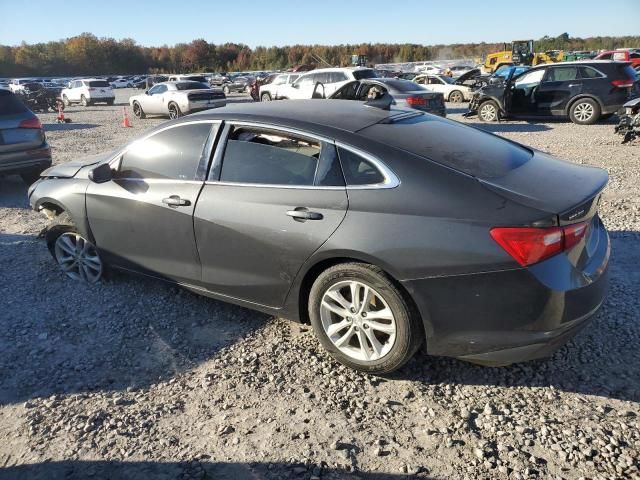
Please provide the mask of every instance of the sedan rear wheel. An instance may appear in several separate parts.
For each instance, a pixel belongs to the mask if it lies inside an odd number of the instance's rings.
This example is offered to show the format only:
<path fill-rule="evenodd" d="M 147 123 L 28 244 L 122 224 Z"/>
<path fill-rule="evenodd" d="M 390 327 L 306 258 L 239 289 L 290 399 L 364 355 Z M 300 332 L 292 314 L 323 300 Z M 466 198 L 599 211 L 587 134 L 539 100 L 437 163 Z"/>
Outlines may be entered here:
<path fill-rule="evenodd" d="M 266 102 L 266 101 L 270 101 L 272 100 L 270 94 L 268 93 L 263 93 L 261 96 L 261 101 Z"/>
<path fill-rule="evenodd" d="M 66 275 L 75 280 L 81 280 L 90 283 L 95 283 L 101 278 L 103 270 L 103 264 L 94 245 L 90 241 L 73 231 L 62 233 L 56 240 L 54 246 L 54 256 L 58 264 Z"/>
<path fill-rule="evenodd" d="M 357 263 L 346 263 L 329 268 L 319 276 L 312 287 L 309 299 L 309 313 L 314 331 L 325 349 L 338 361 L 352 368 L 375 374 L 388 373 L 398 368 L 411 358 L 424 339 L 419 320 L 410 304 L 388 276 L 376 266 Z"/>
<path fill-rule="evenodd" d="M 180 117 L 181 116 L 181 112 L 177 104 L 173 103 L 171 103 L 168 108 L 169 108 L 169 117 L 172 119 L 176 119 Z"/>
<path fill-rule="evenodd" d="M 133 103 L 133 112 L 136 117 L 140 119 L 144 119 L 146 116 L 140 104 L 137 101 Z"/>
<path fill-rule="evenodd" d="M 478 110 L 478 115 L 481 120 L 487 122 L 493 122 L 498 120 L 499 108 L 496 102 L 492 100 L 488 100 L 481 104 Z"/>

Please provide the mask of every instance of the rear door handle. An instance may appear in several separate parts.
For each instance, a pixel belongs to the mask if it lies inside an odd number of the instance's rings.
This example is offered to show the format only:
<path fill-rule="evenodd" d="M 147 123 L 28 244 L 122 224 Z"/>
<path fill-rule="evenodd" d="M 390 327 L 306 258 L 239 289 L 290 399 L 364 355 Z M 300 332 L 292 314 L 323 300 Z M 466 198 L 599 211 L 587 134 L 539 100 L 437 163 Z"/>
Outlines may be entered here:
<path fill-rule="evenodd" d="M 568 87 L 575 87 L 581 85 L 578 83 L 574 83 L 576 84 L 568 84 Z"/>
<path fill-rule="evenodd" d="M 188 200 L 180 198 L 180 196 L 176 195 L 172 195 L 169 197 L 161 199 L 163 200 L 161 201 L 171 207 L 186 206 L 192 205 L 190 204 L 192 203 Z"/>
<path fill-rule="evenodd" d="M 286 212 L 287 215 L 299 221 L 314 220 L 323 220 L 323 215 L 318 212 L 314 212 L 310 211 L 304 207 L 297 207 L 296 209 L 292 210 Z"/>

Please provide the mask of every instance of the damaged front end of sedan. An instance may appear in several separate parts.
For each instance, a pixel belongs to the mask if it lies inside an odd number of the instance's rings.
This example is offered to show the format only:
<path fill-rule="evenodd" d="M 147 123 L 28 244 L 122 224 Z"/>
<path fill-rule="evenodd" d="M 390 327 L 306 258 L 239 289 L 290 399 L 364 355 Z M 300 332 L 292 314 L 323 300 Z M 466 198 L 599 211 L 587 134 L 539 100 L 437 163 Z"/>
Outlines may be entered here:
<path fill-rule="evenodd" d="M 619 113 L 620 120 L 614 131 L 618 134 L 623 136 L 622 144 L 630 143 L 631 142 L 640 136 L 640 98 L 636 98 L 624 104 Z"/>

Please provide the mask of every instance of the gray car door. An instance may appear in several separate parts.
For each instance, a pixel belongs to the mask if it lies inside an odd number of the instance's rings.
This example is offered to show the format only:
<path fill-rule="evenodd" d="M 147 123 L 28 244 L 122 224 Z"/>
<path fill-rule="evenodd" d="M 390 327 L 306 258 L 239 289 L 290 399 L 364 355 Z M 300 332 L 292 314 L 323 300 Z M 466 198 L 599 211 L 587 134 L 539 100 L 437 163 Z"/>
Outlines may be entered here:
<path fill-rule="evenodd" d="M 348 202 L 342 174 L 333 143 L 310 135 L 262 126 L 236 123 L 225 127 L 225 131 L 218 145 L 209 177 L 203 188 L 194 215 L 194 225 L 200 258 L 202 263 L 203 286 L 216 293 L 271 307 L 279 307 L 283 304 L 292 282 L 302 265 L 336 230 L 346 214 Z"/>
<path fill-rule="evenodd" d="M 194 236 L 192 217 L 197 198 L 203 184 L 205 166 L 208 159 L 209 137 L 215 135 L 219 124 L 208 121 L 196 121 L 169 126 L 133 143 L 115 160 L 116 170 L 113 180 L 105 183 L 91 183 L 87 189 L 86 202 L 89 224 L 97 245 L 105 259 L 115 265 L 175 281 L 200 282 L 201 272 Z"/>

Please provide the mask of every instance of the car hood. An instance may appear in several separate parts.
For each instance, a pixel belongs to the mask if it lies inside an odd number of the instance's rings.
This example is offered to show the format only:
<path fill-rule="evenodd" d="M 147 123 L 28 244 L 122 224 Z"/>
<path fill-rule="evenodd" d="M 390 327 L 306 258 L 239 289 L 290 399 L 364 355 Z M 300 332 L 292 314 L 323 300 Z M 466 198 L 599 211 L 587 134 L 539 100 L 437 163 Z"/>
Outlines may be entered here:
<path fill-rule="evenodd" d="M 467 80 L 475 76 L 477 76 L 481 73 L 479 69 L 473 69 L 461 75 L 455 80 L 455 84 L 457 85 L 461 85 Z"/>
<path fill-rule="evenodd" d="M 73 178 L 83 167 L 94 165 L 106 161 L 111 158 L 112 153 L 106 153 L 98 155 L 85 158 L 86 159 L 72 161 L 61 164 L 55 165 L 45 170 L 41 173 L 41 177 Z"/>

